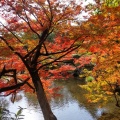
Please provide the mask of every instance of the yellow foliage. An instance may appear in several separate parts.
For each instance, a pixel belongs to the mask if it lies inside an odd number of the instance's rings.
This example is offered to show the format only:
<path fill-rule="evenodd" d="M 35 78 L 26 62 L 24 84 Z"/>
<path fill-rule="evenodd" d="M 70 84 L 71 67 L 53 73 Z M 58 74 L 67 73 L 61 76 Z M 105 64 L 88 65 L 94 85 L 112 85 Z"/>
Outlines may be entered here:
<path fill-rule="evenodd" d="M 113 92 L 107 91 L 106 90 L 106 94 L 111 95 L 113 95 Z"/>

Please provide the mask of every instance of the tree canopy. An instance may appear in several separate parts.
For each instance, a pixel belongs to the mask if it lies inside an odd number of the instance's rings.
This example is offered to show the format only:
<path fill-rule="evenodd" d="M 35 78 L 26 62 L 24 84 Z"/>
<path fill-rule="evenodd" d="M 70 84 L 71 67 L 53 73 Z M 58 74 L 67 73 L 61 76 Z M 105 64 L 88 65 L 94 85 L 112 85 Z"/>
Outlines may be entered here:
<path fill-rule="evenodd" d="M 109 6 L 108 4 L 102 3 L 100 4 L 98 4 L 97 9 L 100 12 L 93 12 L 94 15 L 90 17 L 90 19 L 82 26 L 85 26 L 89 34 L 89 38 L 87 40 L 86 38 L 86 43 L 90 45 L 89 50 L 91 52 L 95 55 L 94 56 L 92 59 L 92 63 L 93 62 L 96 64 L 92 73 L 95 79 L 92 83 L 88 83 L 88 86 L 85 85 L 84 87 L 90 91 L 92 93 L 96 93 L 96 95 L 91 94 L 91 96 L 88 95 L 87 97 L 90 98 L 92 98 L 88 101 L 95 100 L 94 102 L 96 102 L 104 98 L 106 102 L 108 100 L 107 96 L 109 93 L 110 97 L 112 93 L 115 97 L 117 103 L 116 104 L 118 107 L 119 105 L 119 95 L 118 95 L 120 92 L 120 76 L 119 69 L 120 71 L 119 62 L 120 45 L 119 43 L 120 39 L 119 36 L 120 24 L 119 26 L 120 18 L 120 14 L 118 11 L 120 10 L 120 6 Z M 95 98 L 96 96 L 96 100 Z"/>
<path fill-rule="evenodd" d="M 53 93 L 51 92 L 56 90 L 55 89 L 51 89 L 50 86 L 51 79 L 50 78 L 52 74 L 57 78 L 61 77 L 60 71 L 67 68 L 68 69 L 73 68 L 69 66 L 63 67 L 59 67 L 59 72 L 57 73 L 54 71 L 49 72 L 49 66 L 58 67 L 58 63 L 63 61 L 62 58 L 68 55 L 69 56 L 71 52 L 80 47 L 83 40 L 81 35 L 77 34 L 78 32 L 75 35 L 74 32 L 80 27 L 74 27 L 70 24 L 77 19 L 76 16 L 80 14 L 82 9 L 81 5 L 74 1 L 67 2 L 54 0 L 13 0 L 2 0 L 0 3 L 0 15 L 4 22 L 0 21 L 0 52 L 0 82 L 0 91 L 5 93 L 2 95 L 7 95 L 12 94 L 14 100 L 16 93 L 20 90 L 31 91 L 36 92 L 37 97 L 41 107 L 45 120 L 56 120 L 56 118 L 52 112 L 46 97 L 47 92 Z"/>
<path fill-rule="evenodd" d="M 0 16 L 2 19 L 0 22 L 0 92 L 4 93 L 0 95 L 6 96 L 12 94 L 13 102 L 16 95 L 20 90 L 35 92 L 42 110 L 45 120 L 55 120 L 57 119 L 52 112 L 46 97 L 53 93 L 59 88 L 51 88 L 51 82 L 56 79 L 70 78 L 70 70 L 76 70 L 76 68 L 81 68 L 88 64 L 94 64 L 94 68 L 92 72 L 87 70 L 86 79 L 88 84 L 83 86 L 91 92 L 89 93 L 95 92 L 98 99 L 92 102 L 96 102 L 99 98 L 103 98 L 102 94 L 114 94 L 118 105 L 117 93 L 120 93 L 118 89 L 120 86 L 120 77 L 119 72 L 120 68 L 119 64 L 120 64 L 119 56 L 120 52 L 120 41 L 119 36 L 120 24 L 120 10 L 119 1 L 115 1 L 107 0 L 103 1 L 95 0 L 96 3 L 94 5 L 90 4 L 82 8 L 82 2 L 78 2 L 74 0 L 69 1 L 49 0 L 1 0 L 0 5 Z M 79 16 L 83 11 L 87 12 L 87 16 L 83 16 L 84 20 L 80 22 Z M 94 99 L 95 95 L 91 95 L 87 97 L 90 102 L 93 96 Z M 70 64 L 65 64 L 69 62 Z"/>

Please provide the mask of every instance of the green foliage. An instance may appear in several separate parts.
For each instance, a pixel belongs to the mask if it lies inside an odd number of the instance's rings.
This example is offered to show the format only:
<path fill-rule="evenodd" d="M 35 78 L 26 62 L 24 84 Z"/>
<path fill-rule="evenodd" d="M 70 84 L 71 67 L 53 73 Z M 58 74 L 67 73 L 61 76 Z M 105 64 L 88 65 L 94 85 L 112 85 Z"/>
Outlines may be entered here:
<path fill-rule="evenodd" d="M 49 42 L 53 42 L 55 37 L 55 33 L 51 33 L 47 38 L 47 39 Z"/>
<path fill-rule="evenodd" d="M 120 0 L 105 0 L 105 5 L 109 7 L 116 7 L 120 5 Z"/>
<path fill-rule="evenodd" d="M 87 81 L 85 82 L 92 82 L 94 79 L 95 78 L 91 76 L 87 76 L 85 80 Z"/>
<path fill-rule="evenodd" d="M 25 115 L 22 115 L 23 109 L 26 109 L 19 106 L 18 110 L 19 109 L 17 112 L 18 113 L 13 113 L 8 110 L 5 108 L 1 107 L 0 110 L 0 120 L 19 120 L 24 119 L 23 116 Z M 12 118 L 12 116 L 13 116 L 13 117 Z"/>
<path fill-rule="evenodd" d="M 97 15 L 102 13 L 100 9 L 98 8 L 97 8 L 93 11 L 93 15 Z"/>
<path fill-rule="evenodd" d="M 19 106 L 19 109 L 15 115 L 15 119 L 14 117 L 13 120 L 17 120 L 24 119 L 23 116 L 25 115 L 22 115 L 22 112 L 24 108 L 23 108 Z"/>

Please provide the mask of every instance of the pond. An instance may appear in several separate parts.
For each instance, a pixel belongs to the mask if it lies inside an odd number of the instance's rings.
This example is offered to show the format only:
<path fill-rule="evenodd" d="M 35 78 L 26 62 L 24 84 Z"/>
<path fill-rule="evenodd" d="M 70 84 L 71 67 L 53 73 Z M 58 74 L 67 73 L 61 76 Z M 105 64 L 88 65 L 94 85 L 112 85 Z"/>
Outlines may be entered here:
<path fill-rule="evenodd" d="M 85 96 L 84 98 L 84 93 L 87 92 L 79 87 L 80 84 L 84 84 L 85 83 L 80 80 L 77 79 L 73 80 L 54 81 L 54 86 L 61 86 L 62 88 L 60 91 L 60 92 L 62 96 L 53 98 L 50 100 L 50 104 L 52 108 L 53 113 L 55 114 L 58 119 L 59 120 L 97 120 L 101 115 L 103 113 L 109 110 L 114 111 L 115 108 L 116 110 L 115 103 L 113 102 L 108 104 L 101 108 L 99 107 L 100 105 L 100 103 L 96 104 L 91 104 L 87 102 Z M 44 120 L 43 116 L 38 103 L 37 100 L 34 95 L 29 94 L 25 94 L 22 92 L 20 93 L 19 94 L 20 98 L 22 98 L 22 99 L 15 102 L 16 103 L 11 103 L 9 102 L 8 107 L 10 111 L 11 112 L 15 113 L 18 111 L 18 107 L 27 108 L 25 109 L 24 109 L 22 114 L 26 116 L 22 117 L 26 120 Z M 9 101 L 10 99 L 10 97 L 8 97 L 7 96 L 6 101 Z"/>

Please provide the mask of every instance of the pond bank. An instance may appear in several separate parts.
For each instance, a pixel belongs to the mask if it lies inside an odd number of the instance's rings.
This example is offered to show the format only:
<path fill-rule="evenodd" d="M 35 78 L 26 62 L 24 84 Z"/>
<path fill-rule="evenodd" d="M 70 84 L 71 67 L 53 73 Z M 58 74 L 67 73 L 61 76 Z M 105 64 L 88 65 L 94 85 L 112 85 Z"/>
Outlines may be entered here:
<path fill-rule="evenodd" d="M 100 118 L 97 119 L 100 120 L 120 120 L 120 108 L 116 108 L 115 110 L 114 108 L 114 111 L 106 113 L 103 113 Z"/>

